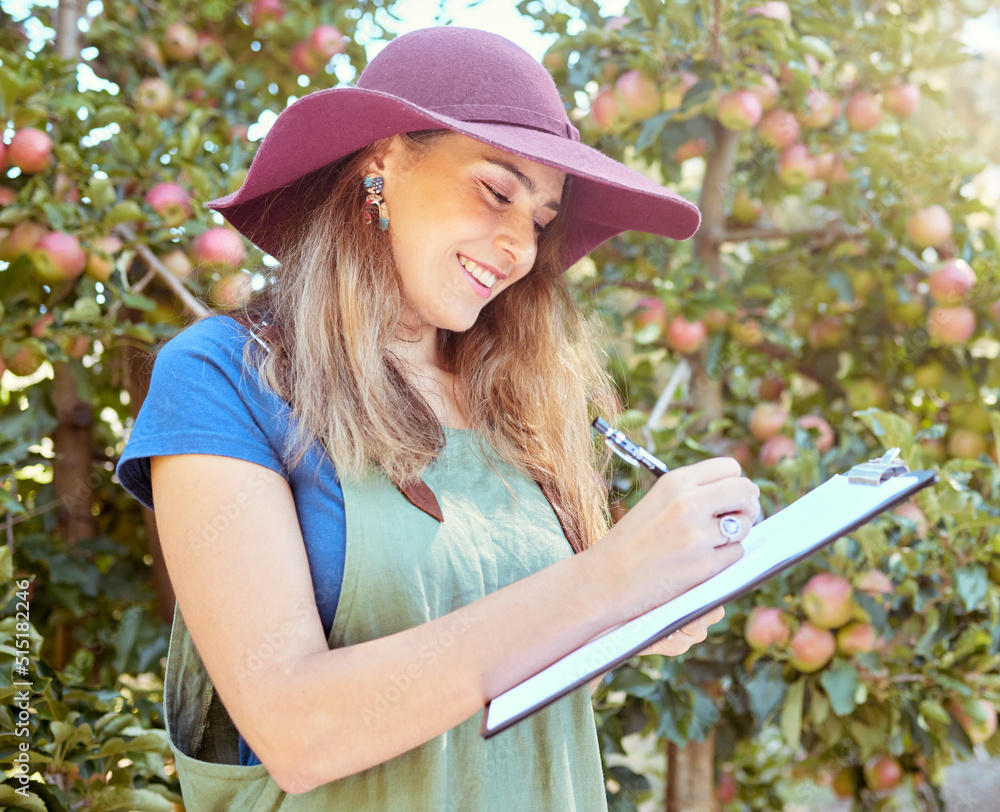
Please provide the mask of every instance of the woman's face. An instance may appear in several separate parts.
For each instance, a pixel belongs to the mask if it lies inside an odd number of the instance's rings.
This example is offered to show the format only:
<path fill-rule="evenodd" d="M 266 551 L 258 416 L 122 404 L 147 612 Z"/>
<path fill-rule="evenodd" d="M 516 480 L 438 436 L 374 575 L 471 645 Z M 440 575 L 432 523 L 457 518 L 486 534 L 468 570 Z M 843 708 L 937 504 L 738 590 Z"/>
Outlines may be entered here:
<path fill-rule="evenodd" d="M 389 220 L 388 233 L 402 280 L 404 297 L 422 327 L 464 332 L 474 324 L 483 306 L 526 275 L 535 261 L 539 239 L 559 211 L 565 173 L 511 154 L 458 134 L 448 133 L 417 149 L 409 148 L 399 139 L 393 140 L 379 167 L 373 165 L 369 171 L 382 175 Z"/>

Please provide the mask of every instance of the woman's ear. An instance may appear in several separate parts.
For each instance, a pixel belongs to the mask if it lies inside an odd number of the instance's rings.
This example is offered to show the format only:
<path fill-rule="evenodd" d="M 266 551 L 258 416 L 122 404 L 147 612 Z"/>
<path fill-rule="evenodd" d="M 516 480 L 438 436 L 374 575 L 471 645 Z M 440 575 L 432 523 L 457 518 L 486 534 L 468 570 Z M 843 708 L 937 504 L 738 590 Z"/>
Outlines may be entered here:
<path fill-rule="evenodd" d="M 393 164 L 402 147 L 399 136 L 392 136 L 383 140 L 373 155 L 365 170 L 368 175 L 374 174 L 383 175 L 389 166 Z"/>

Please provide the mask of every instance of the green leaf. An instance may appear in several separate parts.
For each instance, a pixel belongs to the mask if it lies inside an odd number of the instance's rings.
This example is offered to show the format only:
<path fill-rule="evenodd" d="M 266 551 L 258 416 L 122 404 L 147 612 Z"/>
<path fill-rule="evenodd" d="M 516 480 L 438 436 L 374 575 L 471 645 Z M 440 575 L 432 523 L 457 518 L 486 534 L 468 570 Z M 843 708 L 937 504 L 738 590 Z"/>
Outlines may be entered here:
<path fill-rule="evenodd" d="M 785 694 L 786 684 L 782 676 L 782 668 L 780 664 L 772 662 L 758 664 L 754 673 L 746 683 L 746 687 L 751 711 L 757 721 L 758 727 L 762 726 L 768 719 L 780 703 Z"/>
<path fill-rule="evenodd" d="M 5 784 L 0 784 L 0 807 L 5 808 L 17 808 L 27 810 L 30 812 L 47 812 L 47 808 L 44 802 L 35 794 L 29 790 L 26 794 L 20 794 L 15 787 Z"/>
<path fill-rule="evenodd" d="M 805 678 L 801 678 L 789 686 L 781 712 L 780 723 L 781 729 L 786 741 L 796 752 L 800 745 L 802 725 L 803 706 L 806 682 Z"/>
<path fill-rule="evenodd" d="M 848 663 L 841 661 L 831 668 L 824 671 L 820 679 L 822 685 L 831 703 L 831 707 L 836 715 L 841 717 L 850 715 L 856 707 L 855 697 L 859 683 L 858 671 Z"/>
<path fill-rule="evenodd" d="M 172 812 L 175 806 L 168 800 L 150 789 L 135 789 L 113 786 L 107 786 L 96 795 L 88 808 L 89 812 L 114 812 L 118 810 L 135 810 L 135 812 Z"/>
<path fill-rule="evenodd" d="M 973 565 L 955 570 L 956 589 L 967 610 L 971 612 L 977 608 L 986 596 L 988 585 L 988 578 L 986 570 L 981 565 Z"/>

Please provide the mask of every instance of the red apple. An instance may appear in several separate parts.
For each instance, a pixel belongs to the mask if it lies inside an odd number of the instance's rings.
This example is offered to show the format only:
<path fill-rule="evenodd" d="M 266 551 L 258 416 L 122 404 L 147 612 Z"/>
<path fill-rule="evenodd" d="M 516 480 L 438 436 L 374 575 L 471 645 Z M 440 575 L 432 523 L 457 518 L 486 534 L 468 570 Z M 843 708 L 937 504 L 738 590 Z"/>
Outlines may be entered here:
<path fill-rule="evenodd" d="M 5 206 L 9 205 L 15 201 L 17 197 L 17 193 L 15 189 L 7 186 L 0 186 L 0 206 Z"/>
<path fill-rule="evenodd" d="M 18 167 L 24 174 L 33 174 L 44 171 L 50 165 L 53 146 L 52 138 L 45 132 L 36 128 L 28 127 L 17 131 L 12 138 L 7 149 L 7 158 L 12 166 Z"/>
<path fill-rule="evenodd" d="M 846 336 L 846 331 L 841 317 L 828 315 L 824 315 L 817 318 L 811 318 L 807 333 L 807 341 L 810 346 L 816 349 L 827 349 L 840 347 Z"/>
<path fill-rule="evenodd" d="M 921 99 L 921 92 L 916 85 L 899 82 L 894 84 L 883 93 L 883 105 L 890 113 L 899 118 L 906 118 L 912 115 L 919 107 Z"/>
<path fill-rule="evenodd" d="M 629 121 L 642 121 L 655 115 L 660 109 L 660 99 L 657 84 L 653 79 L 637 70 L 631 70 L 622 74 L 615 83 L 615 92 L 617 96 L 621 115 Z"/>
<path fill-rule="evenodd" d="M 666 332 L 667 322 L 667 310 L 665 305 L 660 299 L 653 297 L 647 297 L 641 299 L 637 302 L 633 322 L 635 329 L 639 330 L 652 324 L 659 325 L 661 332 Z"/>
<path fill-rule="evenodd" d="M 92 278 L 103 283 L 107 283 L 111 276 L 113 269 L 112 257 L 121 249 L 123 245 L 121 240 L 113 236 L 101 236 L 91 241 L 92 252 L 88 253 L 85 268 L 86 274 Z"/>
<path fill-rule="evenodd" d="M 313 52 L 309 46 L 308 41 L 304 40 L 295 44 L 291 49 L 289 53 L 289 61 L 292 68 L 296 75 L 303 75 L 312 76 L 319 73 L 325 63 Z"/>
<path fill-rule="evenodd" d="M 947 211 L 941 205 L 933 205 L 926 208 L 919 210 L 909 217 L 906 227 L 911 240 L 918 248 L 935 247 L 949 240 L 952 234 L 952 221 Z"/>
<path fill-rule="evenodd" d="M 178 248 L 160 258 L 164 266 L 175 276 L 181 279 L 185 278 L 190 274 L 193 269 L 193 264 L 187 254 Z"/>
<path fill-rule="evenodd" d="M 880 124 L 882 119 L 881 103 L 875 95 L 867 91 L 860 91 L 851 96 L 845 107 L 845 117 L 851 130 L 859 132 L 866 132 L 872 130 Z"/>
<path fill-rule="evenodd" d="M 833 573 L 817 573 L 807 582 L 802 592 L 802 605 L 804 613 L 814 626 L 824 629 L 834 629 L 842 626 L 850 620 L 854 611 L 853 589 L 849 581 Z"/>
<path fill-rule="evenodd" d="M 874 569 L 866 572 L 858 579 L 857 586 L 859 590 L 874 596 L 883 595 L 891 595 L 894 590 L 892 582 L 885 573 L 880 570 Z"/>
<path fill-rule="evenodd" d="M 185 61 L 193 59 L 198 52 L 198 35 L 191 27 L 182 22 L 170 23 L 165 27 L 162 48 L 167 58 L 176 61 Z"/>
<path fill-rule="evenodd" d="M 873 792 L 882 792 L 894 789 L 901 783 L 904 775 L 902 767 L 896 759 L 888 755 L 877 755 L 870 758 L 864 763 L 863 772 L 866 784 Z"/>
<path fill-rule="evenodd" d="M 778 375 L 769 375 L 758 382 L 758 399 L 771 402 L 777 401 L 785 390 L 786 386 L 785 380 Z"/>
<path fill-rule="evenodd" d="M 683 316 L 676 316 L 670 322 L 667 329 L 667 343 L 675 351 L 686 354 L 694 353 L 704 342 L 707 337 L 707 330 L 703 322 L 698 320 L 688 322 Z"/>
<path fill-rule="evenodd" d="M 760 461 L 766 466 L 770 467 L 776 465 L 783 459 L 796 457 L 797 452 L 797 448 L 793 439 L 784 435 L 778 435 L 771 438 L 764 443 L 760 451 L 759 456 Z"/>
<path fill-rule="evenodd" d="M 764 341 L 765 337 L 764 333 L 757 321 L 741 316 L 730 325 L 730 332 L 735 340 L 746 346 L 756 346 L 760 344 Z"/>
<path fill-rule="evenodd" d="M 963 703 L 956 701 L 949 703 L 948 710 L 968 735 L 973 744 L 981 744 L 993 736 L 997 728 L 997 712 L 995 706 L 986 699 L 981 698 L 973 700 L 967 700 Z"/>
<path fill-rule="evenodd" d="M 749 8 L 745 11 L 748 16 L 758 15 L 782 21 L 787 24 L 791 24 L 791 13 L 787 3 L 776 0 L 769 0 L 761 5 Z"/>
<path fill-rule="evenodd" d="M 761 441 L 766 441 L 778 435 L 787 423 L 790 415 L 787 410 L 775 403 L 766 402 L 756 405 L 751 413 L 748 423 L 748 427 L 752 436 Z"/>
<path fill-rule="evenodd" d="M 793 145 L 799 138 L 801 131 L 800 125 L 793 113 L 776 107 L 764 115 L 757 126 L 757 134 L 762 143 L 772 148 L 783 149 Z"/>
<path fill-rule="evenodd" d="M 955 306 L 936 306 L 931 308 L 927 315 L 926 328 L 930 336 L 942 344 L 949 345 L 961 344 L 968 341 L 974 333 L 976 328 L 976 316 L 972 309 L 963 305 Z"/>
<path fill-rule="evenodd" d="M 757 96 L 747 90 L 735 90 L 724 94 L 719 100 L 717 108 L 717 117 L 720 123 L 728 129 L 735 131 L 745 131 L 751 129 L 760 122 L 762 115 L 762 106 Z"/>
<path fill-rule="evenodd" d="M 171 183 L 161 183 L 152 187 L 145 196 L 145 202 L 151 206 L 163 219 L 165 224 L 171 227 L 179 226 L 191 216 L 191 207 L 188 194 L 178 185 Z"/>
<path fill-rule="evenodd" d="M 590 117 L 596 127 L 603 132 L 609 132 L 617 128 L 621 122 L 621 116 L 618 99 L 612 86 L 604 86 L 597 93 L 591 103 Z"/>
<path fill-rule="evenodd" d="M 806 146 L 802 144 L 794 144 L 782 152 L 779 161 L 779 179 L 787 186 L 791 188 L 799 188 L 812 180 L 815 174 L 815 161 Z"/>
<path fill-rule="evenodd" d="M 33 321 L 30 327 L 30 332 L 33 337 L 41 339 L 45 337 L 50 333 L 49 328 L 55 321 L 55 314 L 49 311 Z"/>
<path fill-rule="evenodd" d="M 168 116 L 172 112 L 174 100 L 173 92 L 168 84 L 164 80 L 157 77 L 152 77 L 141 81 L 134 93 L 134 100 L 136 105 L 140 110 L 152 112 L 162 117 Z"/>
<path fill-rule="evenodd" d="M 780 89 L 777 81 L 771 74 L 763 73 L 758 76 L 759 83 L 746 88 L 747 91 L 756 96 L 761 105 L 762 111 L 768 111 L 775 107 L 780 95 Z"/>
<path fill-rule="evenodd" d="M 36 343 L 23 343 L 15 345 L 13 350 L 6 357 L 7 369 L 13 374 L 20 377 L 26 377 L 36 372 L 45 359 L 45 355 L 39 348 Z"/>
<path fill-rule="evenodd" d="M 938 268 L 929 274 L 927 280 L 931 295 L 938 301 L 947 304 L 956 304 L 971 290 L 976 281 L 976 275 L 968 263 L 961 259 L 954 258 L 945 262 Z"/>
<path fill-rule="evenodd" d="M 247 300 L 252 292 L 251 275 L 240 272 L 235 272 L 223 276 L 212 285 L 209 292 L 209 298 L 216 305 L 225 308 L 231 308 L 239 306 Z"/>
<path fill-rule="evenodd" d="M 700 157 L 706 154 L 707 150 L 707 142 L 705 138 L 699 138 L 690 140 L 680 145 L 674 152 L 674 160 L 679 163 L 695 157 Z"/>
<path fill-rule="evenodd" d="M 254 0 L 251 6 L 250 15 L 251 23 L 254 28 L 259 28 L 269 22 L 277 22 L 281 20 L 285 14 L 285 10 L 281 0 Z"/>
<path fill-rule="evenodd" d="M 41 238 L 31 253 L 36 272 L 41 279 L 47 283 L 55 283 L 74 279 L 83 273 L 86 266 L 87 258 L 76 237 L 62 232 L 52 232 Z"/>
<path fill-rule="evenodd" d="M 987 442 L 984 436 L 968 428 L 958 428 L 951 432 L 948 439 L 947 448 L 949 456 L 956 458 L 976 459 L 987 452 Z"/>
<path fill-rule="evenodd" d="M 782 647 L 788 643 L 791 635 L 790 628 L 782 610 L 777 608 L 756 606 L 752 609 L 747 618 L 744 628 L 744 636 L 748 644 L 755 650 L 762 651 L 772 646 Z"/>
<path fill-rule="evenodd" d="M 797 670 L 803 673 L 813 673 L 824 667 L 832 658 L 835 652 L 836 644 L 835 638 L 832 632 L 826 629 L 820 629 L 808 622 L 803 622 L 790 640 L 789 649 L 791 656 L 789 662 Z"/>
<path fill-rule="evenodd" d="M 797 419 L 796 423 L 801 428 L 808 431 L 814 430 L 817 432 L 816 443 L 816 449 L 821 453 L 825 453 L 830 450 L 833 446 L 835 438 L 833 430 L 829 422 L 819 415 L 803 415 Z"/>
<path fill-rule="evenodd" d="M 877 638 L 874 627 L 870 623 L 851 622 L 839 630 L 836 635 L 837 651 L 846 656 L 851 656 L 855 654 L 873 652 L 876 646 Z"/>
<path fill-rule="evenodd" d="M 890 511 L 892 515 L 908 520 L 914 524 L 917 535 L 922 538 L 926 536 L 929 530 L 930 525 L 926 516 L 919 506 L 912 501 L 907 501 L 895 507 Z"/>
<path fill-rule="evenodd" d="M 831 788 L 835 795 L 840 798 L 855 798 L 859 783 L 858 778 L 858 769 L 851 767 L 847 767 L 837 772 L 834 776 L 831 783 Z"/>
<path fill-rule="evenodd" d="M 245 251 L 242 240 L 239 234 L 231 229 L 224 227 L 214 227 L 209 229 L 197 238 L 193 244 L 192 251 L 195 263 L 199 265 L 231 270 L 238 270 L 245 259 Z"/>
<path fill-rule="evenodd" d="M 805 100 L 805 110 L 799 114 L 798 119 L 801 124 L 810 129 L 821 129 L 826 127 L 832 122 L 838 111 L 836 102 L 824 91 L 813 88 L 806 93 Z"/>
<path fill-rule="evenodd" d="M 158 66 L 163 66 L 164 61 L 162 53 L 157 43 L 151 37 L 145 36 L 139 38 L 136 42 L 136 50 L 149 61 Z"/>
<path fill-rule="evenodd" d="M 22 254 L 28 253 L 34 249 L 39 241 L 49 232 L 44 226 L 28 221 L 22 221 L 12 228 L 0 247 L 0 260 L 10 262 Z"/>
<path fill-rule="evenodd" d="M 332 25 L 318 25 L 311 33 L 307 41 L 309 48 L 323 66 L 335 55 L 345 52 L 344 36 L 338 28 Z"/>

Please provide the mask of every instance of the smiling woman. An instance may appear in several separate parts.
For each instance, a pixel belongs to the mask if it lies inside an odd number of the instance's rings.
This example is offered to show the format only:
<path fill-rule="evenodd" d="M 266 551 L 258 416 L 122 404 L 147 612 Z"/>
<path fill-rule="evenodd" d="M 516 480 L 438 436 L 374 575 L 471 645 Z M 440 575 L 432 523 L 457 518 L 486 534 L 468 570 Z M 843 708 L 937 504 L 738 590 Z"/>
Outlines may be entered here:
<path fill-rule="evenodd" d="M 212 204 L 241 232 L 279 260 L 274 283 L 240 312 L 203 320 L 168 343 L 157 357 L 152 384 L 118 469 L 121 482 L 154 510 L 177 601 L 165 682 L 165 715 L 187 809 L 376 810 L 605 810 L 599 749 L 587 691 L 578 691 L 487 742 L 478 735 L 484 703 L 595 636 L 701 582 L 740 557 L 740 547 L 720 535 L 718 516 L 732 513 L 744 536 L 758 514 L 758 493 L 733 460 L 712 460 L 665 474 L 628 516 L 608 530 L 605 487 L 594 466 L 588 411 L 612 415 L 617 405 L 563 281 L 566 268 L 612 235 L 633 227 L 682 240 L 698 227 L 696 207 L 580 142 L 549 75 L 530 56 L 500 36 L 457 28 L 435 28 L 404 35 L 382 50 L 353 87 L 321 91 L 298 100 L 276 119 L 239 191 Z M 660 653 L 678 654 L 707 634 L 704 619 L 661 645 Z"/>

